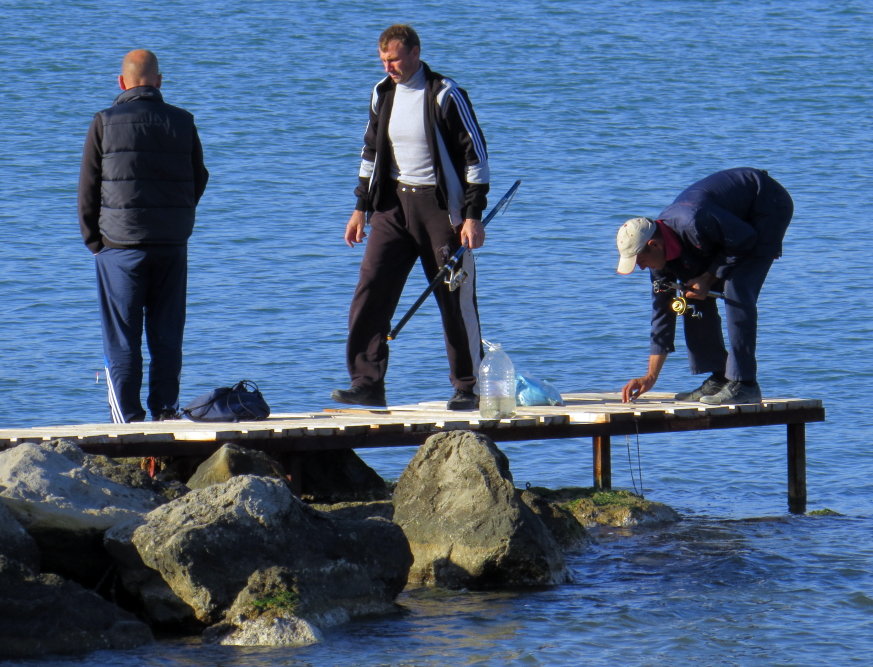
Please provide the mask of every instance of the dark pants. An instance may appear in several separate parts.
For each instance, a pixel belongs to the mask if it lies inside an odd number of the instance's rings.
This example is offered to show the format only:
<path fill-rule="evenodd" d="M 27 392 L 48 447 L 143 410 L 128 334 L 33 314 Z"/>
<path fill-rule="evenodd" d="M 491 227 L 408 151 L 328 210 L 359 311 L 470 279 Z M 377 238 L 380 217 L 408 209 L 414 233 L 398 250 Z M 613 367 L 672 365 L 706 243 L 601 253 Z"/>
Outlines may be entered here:
<path fill-rule="evenodd" d="M 370 220 L 370 229 L 357 287 L 350 306 L 347 348 L 347 363 L 352 386 L 384 386 L 389 354 L 386 337 L 391 327 L 391 321 L 410 272 L 419 257 L 429 283 L 441 267 L 460 246 L 459 234 L 450 224 L 447 211 L 438 205 L 434 186 L 419 187 L 399 186 L 386 209 L 374 212 Z M 481 338 L 475 290 L 475 266 L 472 253 L 466 253 L 460 267 L 469 274 L 466 280 L 456 291 L 449 291 L 446 285 L 440 284 L 434 292 L 441 314 L 452 385 L 457 389 L 473 392 L 482 355 Z"/>
<path fill-rule="evenodd" d="M 750 224 L 757 229 L 766 231 L 769 241 L 765 247 L 759 246 L 756 253 L 739 261 L 726 279 L 715 284 L 711 289 L 725 293 L 724 306 L 729 345 L 726 350 L 716 299 L 708 298 L 704 301 L 693 301 L 702 318 L 684 317 L 684 329 L 692 374 L 721 372 L 730 380 L 753 381 L 757 379 L 756 345 L 758 317 L 757 302 L 760 292 L 774 260 L 781 254 L 781 243 L 793 215 L 793 202 L 785 189 L 772 178 L 766 178 L 750 216 Z"/>
<path fill-rule="evenodd" d="M 113 422 L 120 423 L 144 420 L 146 415 L 140 397 L 143 376 L 142 335 L 144 326 L 150 359 L 147 406 L 152 416 L 159 416 L 162 411 L 177 411 L 182 358 L 182 347 L 186 305 L 187 275 L 187 246 L 154 246 L 144 249 L 121 249 L 105 248 L 96 255 L 96 267 L 101 316 L 109 401 Z"/>
<path fill-rule="evenodd" d="M 773 262 L 773 258 L 750 258 L 737 265 L 731 277 L 722 284 L 713 285 L 713 290 L 723 289 L 725 315 L 730 349 L 725 348 L 722 330 L 722 321 L 719 315 L 716 299 L 709 298 L 704 301 L 692 301 L 702 318 L 683 317 L 691 373 L 723 373 L 728 379 L 754 381 L 757 376 L 756 347 L 757 327 L 757 300 L 766 277 Z"/>

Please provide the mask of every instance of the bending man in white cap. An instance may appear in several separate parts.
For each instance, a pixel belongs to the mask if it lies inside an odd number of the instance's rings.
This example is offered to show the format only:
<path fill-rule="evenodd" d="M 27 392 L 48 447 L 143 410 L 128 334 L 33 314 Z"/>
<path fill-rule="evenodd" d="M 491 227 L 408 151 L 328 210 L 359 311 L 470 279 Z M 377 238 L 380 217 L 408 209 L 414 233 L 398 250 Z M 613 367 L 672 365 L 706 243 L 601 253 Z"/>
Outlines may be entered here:
<path fill-rule="evenodd" d="M 688 187 L 656 219 L 634 218 L 624 223 L 616 236 L 620 259 L 617 270 L 621 274 L 630 274 L 635 266 L 650 270 L 652 281 L 665 281 L 683 284 L 685 298 L 694 299 L 700 316 L 682 318 L 692 374 L 710 373 L 699 387 L 676 395 L 676 401 L 699 401 L 713 405 L 761 402 L 761 392 L 757 380 L 756 347 L 757 323 L 757 299 L 773 261 L 782 254 L 782 242 L 793 213 L 793 202 L 787 191 L 765 171 L 751 168 L 738 168 L 717 172 Z M 668 354 L 674 351 L 676 315 L 671 309 L 672 291 L 653 292 L 649 366 L 645 375 L 628 381 L 621 392 L 624 402 L 634 400 L 654 386 Z M 726 349 L 715 299 L 706 297 L 710 290 L 723 291 L 729 344 Z"/>

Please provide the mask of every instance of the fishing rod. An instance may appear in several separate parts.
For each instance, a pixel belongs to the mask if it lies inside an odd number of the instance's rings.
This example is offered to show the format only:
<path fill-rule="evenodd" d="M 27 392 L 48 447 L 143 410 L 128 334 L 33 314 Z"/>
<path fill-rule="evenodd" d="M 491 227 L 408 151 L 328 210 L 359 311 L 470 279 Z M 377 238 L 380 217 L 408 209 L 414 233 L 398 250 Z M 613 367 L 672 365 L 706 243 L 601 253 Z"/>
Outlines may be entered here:
<path fill-rule="evenodd" d="M 443 280 L 451 291 L 457 289 L 467 277 L 466 271 L 455 269 L 468 249 L 465 245 L 462 245 L 439 270 L 431 282 L 424 291 L 392 330 L 387 334 L 387 342 L 395 339 L 400 331 L 428 297 Z M 496 215 L 508 206 L 521 183 L 520 179 L 515 182 L 491 210 L 481 222 L 484 228 Z"/>
<path fill-rule="evenodd" d="M 690 317 L 698 319 L 702 318 L 703 314 L 697 310 L 693 304 L 689 304 L 687 299 L 683 295 L 687 288 L 680 282 L 671 281 L 663 279 L 653 281 L 653 292 L 657 294 L 674 290 L 679 292 L 671 301 L 670 308 L 677 316 L 686 314 Z M 710 291 L 706 293 L 706 297 L 725 299 L 724 293 L 718 292 Z"/>

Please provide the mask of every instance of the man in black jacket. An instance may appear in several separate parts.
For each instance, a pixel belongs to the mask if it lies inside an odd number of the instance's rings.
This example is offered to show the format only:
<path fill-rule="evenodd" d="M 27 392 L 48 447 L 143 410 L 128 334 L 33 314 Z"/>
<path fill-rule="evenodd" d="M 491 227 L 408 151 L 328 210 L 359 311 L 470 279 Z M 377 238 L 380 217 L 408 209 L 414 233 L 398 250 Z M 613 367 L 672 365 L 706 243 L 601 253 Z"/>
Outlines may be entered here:
<path fill-rule="evenodd" d="M 698 401 L 710 405 L 760 403 L 761 394 L 756 375 L 757 298 L 774 260 L 782 254 L 782 241 L 793 215 L 793 202 L 788 192 L 764 170 L 742 167 L 719 171 L 687 187 L 656 219 L 634 218 L 624 223 L 616 236 L 620 259 L 616 272 L 630 274 L 635 266 L 650 270 L 652 281 L 682 284 L 685 298 L 693 299 L 700 317 L 682 318 L 692 374 L 710 373 L 698 388 L 676 394 L 676 401 Z M 623 387 L 623 401 L 633 400 L 654 386 L 668 354 L 674 351 L 676 314 L 669 308 L 674 290 L 653 291 L 649 362 L 646 375 L 632 379 Z M 729 347 L 725 347 L 720 317 L 714 298 L 706 297 L 710 291 L 723 292 Z"/>
<path fill-rule="evenodd" d="M 86 246 L 95 255 L 109 401 L 113 422 L 120 423 L 145 420 L 140 394 L 143 374 L 141 344 L 144 326 L 150 355 L 148 408 L 155 421 L 177 416 L 186 305 L 187 243 L 194 227 L 195 209 L 208 181 L 200 140 L 191 113 L 165 103 L 159 90 L 162 78 L 155 54 L 141 49 L 126 54 L 118 80 L 122 92 L 112 106 L 95 114 L 85 141 L 79 182 L 78 205 L 80 228 Z"/>
<path fill-rule="evenodd" d="M 378 52 L 387 76 L 373 89 L 359 175 L 356 206 L 348 222 L 344 238 L 349 247 L 364 241 L 366 221 L 370 224 L 369 238 L 361 265 L 359 281 L 350 308 L 346 359 L 352 387 L 334 391 L 331 397 L 340 403 L 386 406 L 384 382 L 388 360 L 386 337 L 406 280 L 419 257 L 429 282 L 460 245 L 475 249 L 484 243 L 484 228 L 480 220 L 489 187 L 488 159 L 485 141 L 466 93 L 452 80 L 434 72 L 421 60 L 418 34 L 408 25 L 394 25 L 381 33 Z M 461 268 L 469 277 L 454 291 L 441 284 L 434 292 L 440 309 L 454 395 L 447 403 L 448 410 L 469 410 L 478 407 L 476 385 L 482 349 L 475 289 L 475 271 L 472 253 L 465 253 Z"/>

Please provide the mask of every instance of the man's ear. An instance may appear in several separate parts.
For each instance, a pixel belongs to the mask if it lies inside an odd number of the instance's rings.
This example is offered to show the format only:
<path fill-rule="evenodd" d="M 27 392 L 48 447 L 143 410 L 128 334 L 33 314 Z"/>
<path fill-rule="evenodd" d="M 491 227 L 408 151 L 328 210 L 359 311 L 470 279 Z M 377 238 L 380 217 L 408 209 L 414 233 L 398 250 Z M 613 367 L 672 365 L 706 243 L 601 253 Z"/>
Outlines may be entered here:
<path fill-rule="evenodd" d="M 127 87 L 124 81 L 124 79 L 123 75 L 118 75 L 118 83 L 121 90 L 127 90 Z"/>

